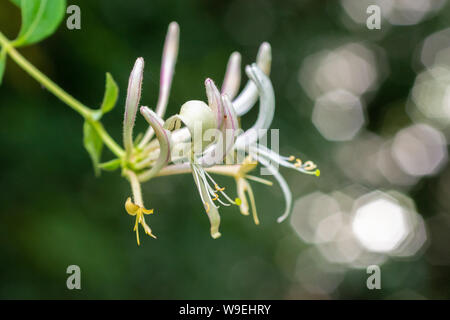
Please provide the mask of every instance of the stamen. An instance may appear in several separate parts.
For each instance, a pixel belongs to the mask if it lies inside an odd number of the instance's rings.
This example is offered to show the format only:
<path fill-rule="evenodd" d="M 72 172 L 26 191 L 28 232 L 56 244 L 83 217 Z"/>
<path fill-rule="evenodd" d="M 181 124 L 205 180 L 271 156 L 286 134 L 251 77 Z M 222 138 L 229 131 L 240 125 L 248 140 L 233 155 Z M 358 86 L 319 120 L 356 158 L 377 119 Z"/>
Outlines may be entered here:
<path fill-rule="evenodd" d="M 295 156 L 294 155 L 290 155 L 288 159 L 288 160 L 292 162 L 293 161 L 295 160 Z"/>
<path fill-rule="evenodd" d="M 267 180 L 262 178 L 251 175 L 246 175 L 245 178 L 249 180 L 252 180 L 256 182 L 261 183 L 266 185 L 271 186 L 273 185 L 272 181 Z"/>
<path fill-rule="evenodd" d="M 195 165 L 192 165 L 192 167 L 196 184 L 201 198 L 202 203 L 207 204 L 205 200 L 202 195 L 200 184 L 199 173 L 198 173 Z M 209 210 L 209 204 L 208 206 L 207 213 Z"/>
<path fill-rule="evenodd" d="M 307 161 L 304 165 L 304 169 L 308 170 L 312 170 L 316 168 L 317 166 L 311 161 Z"/>
<path fill-rule="evenodd" d="M 216 190 L 217 191 L 221 191 L 221 192 L 225 190 L 225 187 L 220 188 L 216 183 L 215 186 L 214 186 Z"/>
<path fill-rule="evenodd" d="M 215 197 L 211 200 L 215 201 L 219 199 L 219 197 L 217 193 L 214 193 Z"/>
<path fill-rule="evenodd" d="M 208 213 L 210 209 L 210 208 L 209 204 L 205 202 L 204 204 L 205 206 L 206 213 Z"/>
<path fill-rule="evenodd" d="M 213 184 L 214 184 L 215 188 L 215 190 L 220 192 L 226 199 L 231 204 L 235 204 L 235 202 L 224 192 L 225 188 L 220 188 L 218 185 L 208 172 L 204 170 L 202 170 L 202 173 L 204 173 L 204 176 L 208 177 Z"/>

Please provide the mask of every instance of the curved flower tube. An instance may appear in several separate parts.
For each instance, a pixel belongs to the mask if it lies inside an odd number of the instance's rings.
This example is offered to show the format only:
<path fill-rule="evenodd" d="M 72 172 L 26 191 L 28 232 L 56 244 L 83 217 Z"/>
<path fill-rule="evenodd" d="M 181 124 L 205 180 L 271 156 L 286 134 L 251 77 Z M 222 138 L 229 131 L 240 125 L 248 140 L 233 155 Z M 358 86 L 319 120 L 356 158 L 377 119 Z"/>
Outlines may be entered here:
<path fill-rule="evenodd" d="M 135 121 L 137 111 L 141 95 L 141 91 L 143 75 L 144 65 L 144 58 L 138 58 L 135 63 L 129 78 L 127 94 L 124 117 L 123 130 L 123 141 L 126 153 L 126 158 L 129 158 L 132 152 L 133 148 L 133 129 Z"/>
<path fill-rule="evenodd" d="M 247 113 L 255 104 L 258 98 L 258 90 L 253 81 L 249 80 L 243 90 L 233 102 L 237 115 L 241 116 Z M 256 64 L 267 76 L 270 75 L 271 62 L 272 60 L 270 43 L 264 42 L 260 47 L 257 55 Z"/>
<path fill-rule="evenodd" d="M 269 79 L 255 63 L 246 67 L 246 72 L 249 77 L 254 83 L 260 94 L 260 107 L 257 119 L 254 125 L 243 134 L 238 137 L 236 141 L 236 148 L 242 149 L 256 142 L 265 133 L 263 129 L 268 129 L 273 119 L 275 107 L 275 99 L 272 85 Z"/>
<path fill-rule="evenodd" d="M 171 154 L 171 136 L 170 131 L 164 128 L 162 119 L 158 117 L 158 115 L 146 106 L 142 106 L 139 110 L 149 124 L 153 129 L 159 142 L 159 155 L 158 159 L 154 162 L 152 168 L 140 176 L 144 179 L 149 179 L 156 175 L 163 167 L 167 165 L 170 160 Z"/>
<path fill-rule="evenodd" d="M 164 117 L 168 102 L 174 71 L 178 53 L 179 43 L 179 36 L 180 32 L 178 24 L 176 22 L 172 22 L 169 26 L 165 41 L 162 57 L 160 76 L 160 82 L 159 95 L 155 113 L 160 117 Z M 138 147 L 142 149 L 151 139 L 155 133 L 152 127 L 149 127 L 139 144 Z"/>

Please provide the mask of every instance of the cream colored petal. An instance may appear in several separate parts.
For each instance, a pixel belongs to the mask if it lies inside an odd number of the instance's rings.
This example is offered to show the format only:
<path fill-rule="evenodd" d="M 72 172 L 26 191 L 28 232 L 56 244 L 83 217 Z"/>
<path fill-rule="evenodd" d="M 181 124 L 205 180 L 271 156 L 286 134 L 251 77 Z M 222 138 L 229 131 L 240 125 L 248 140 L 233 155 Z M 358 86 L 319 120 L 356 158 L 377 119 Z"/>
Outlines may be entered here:
<path fill-rule="evenodd" d="M 135 216 L 140 208 L 140 207 L 132 202 L 131 197 L 128 197 L 128 198 L 125 204 L 125 208 L 128 214 L 134 216 Z"/>

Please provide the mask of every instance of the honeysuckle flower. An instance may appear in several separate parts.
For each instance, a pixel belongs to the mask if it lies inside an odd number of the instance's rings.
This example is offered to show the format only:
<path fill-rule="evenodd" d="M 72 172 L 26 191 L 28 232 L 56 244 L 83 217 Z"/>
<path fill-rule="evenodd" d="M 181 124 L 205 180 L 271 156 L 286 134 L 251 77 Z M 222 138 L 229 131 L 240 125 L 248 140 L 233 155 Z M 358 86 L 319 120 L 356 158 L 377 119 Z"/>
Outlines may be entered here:
<path fill-rule="evenodd" d="M 154 210 L 152 209 L 149 210 L 142 207 L 133 203 L 130 197 L 129 197 L 126 202 L 125 204 L 125 208 L 128 214 L 132 216 L 136 216 L 136 221 L 133 229 L 136 233 L 137 241 L 138 245 L 140 245 L 139 232 L 138 228 L 140 223 L 144 229 L 145 233 L 152 237 L 156 239 L 156 236 L 152 234 L 150 227 L 146 224 L 144 216 L 145 215 L 153 214 Z"/>
<path fill-rule="evenodd" d="M 220 216 L 218 212 L 219 204 L 226 206 L 237 203 L 229 197 L 205 169 L 205 167 L 214 165 L 222 161 L 225 156 L 233 147 L 235 138 L 235 131 L 238 126 L 237 117 L 231 104 L 231 102 L 226 94 L 221 95 L 214 83 L 211 79 L 206 79 L 205 84 L 208 104 L 197 100 L 189 101 L 182 105 L 179 113 L 166 120 L 164 127 L 170 130 L 179 130 L 184 123 L 190 135 L 192 145 L 186 157 L 189 163 L 180 164 L 185 166 L 189 165 L 191 171 L 202 202 L 211 224 L 211 235 L 214 239 L 220 236 L 219 228 L 220 222 Z M 204 138 L 206 131 L 219 129 L 219 139 L 213 143 Z"/>
<path fill-rule="evenodd" d="M 160 80 L 160 89 L 156 112 L 147 107 L 141 107 L 140 111 L 148 123 L 149 128 L 137 147 L 133 148 L 132 129 L 139 99 L 142 79 L 143 59 L 138 59 L 130 77 L 124 124 L 124 143 L 129 164 L 131 170 L 125 172 L 132 184 L 134 203 L 129 199 L 126 206 L 128 214 L 136 215 L 135 229 L 139 245 L 137 227 L 140 223 L 149 235 L 153 235 L 143 216 L 151 211 L 145 209 L 140 192 L 140 183 L 157 176 L 169 174 L 191 173 L 202 203 L 211 225 L 210 231 L 213 238 L 220 238 L 220 206 L 238 205 L 243 215 L 249 215 L 251 210 L 255 224 L 259 224 L 255 198 L 250 181 L 254 181 L 268 185 L 273 182 L 248 174 L 260 164 L 277 180 L 283 193 L 286 207 L 284 212 L 278 219 L 279 223 L 288 216 L 292 206 L 292 195 L 288 185 L 278 170 L 279 166 L 290 168 L 303 173 L 319 175 L 316 165 L 310 161 L 303 163 L 298 157 L 285 157 L 259 143 L 271 125 L 275 110 L 275 96 L 269 77 L 271 66 L 271 46 L 266 42 L 260 46 L 255 63 L 245 67 L 245 71 L 249 79 L 242 91 L 238 94 L 241 78 L 241 55 L 237 52 L 231 53 L 220 92 L 211 78 L 205 80 L 207 103 L 199 100 L 189 100 L 181 106 L 179 113 L 163 120 L 178 52 L 179 30 L 177 23 L 172 23 L 169 27 L 164 47 Z M 219 174 L 233 177 L 236 183 L 237 197 L 233 200 L 213 178 L 211 174 Z M 259 112 L 254 125 L 244 131 L 240 128 L 238 117 L 246 114 L 259 101 Z M 244 155 L 246 159 L 240 160 L 239 155 Z M 151 139 L 155 133 L 157 139 Z M 238 163 L 233 162 L 237 156 Z"/>
<path fill-rule="evenodd" d="M 133 229 L 136 233 L 137 244 L 140 245 L 139 230 L 139 223 L 143 227 L 146 234 L 156 239 L 156 236 L 152 232 L 150 227 L 146 223 L 144 215 L 153 214 L 154 210 L 145 208 L 142 198 L 141 188 L 140 184 L 136 175 L 133 171 L 126 170 L 126 175 L 130 182 L 132 189 L 133 194 L 134 202 L 129 197 L 125 203 L 125 209 L 128 214 L 136 217 L 134 227 Z"/>
<path fill-rule="evenodd" d="M 140 100 L 143 74 L 144 64 L 143 58 L 137 58 L 129 79 L 124 117 L 123 136 L 126 153 L 126 160 L 130 160 L 133 150 L 133 129 L 138 106 Z M 153 213 L 153 209 L 147 210 L 144 206 L 142 198 L 140 183 L 135 172 L 125 169 L 124 173 L 128 178 L 132 188 L 134 204 L 129 197 L 125 204 L 125 208 L 128 214 L 136 217 L 135 224 L 133 229 L 136 233 L 138 246 L 140 244 L 139 235 L 139 223 L 144 229 L 145 233 L 154 238 L 156 238 L 152 233 L 150 228 L 145 221 L 144 215 Z M 153 111 L 146 107 L 142 107 L 141 112 L 145 118 L 156 133 L 159 144 L 159 157 L 154 163 L 152 169 L 147 172 L 148 177 L 152 177 L 163 167 L 167 164 L 170 159 L 170 133 L 162 127 L 163 122 Z"/>

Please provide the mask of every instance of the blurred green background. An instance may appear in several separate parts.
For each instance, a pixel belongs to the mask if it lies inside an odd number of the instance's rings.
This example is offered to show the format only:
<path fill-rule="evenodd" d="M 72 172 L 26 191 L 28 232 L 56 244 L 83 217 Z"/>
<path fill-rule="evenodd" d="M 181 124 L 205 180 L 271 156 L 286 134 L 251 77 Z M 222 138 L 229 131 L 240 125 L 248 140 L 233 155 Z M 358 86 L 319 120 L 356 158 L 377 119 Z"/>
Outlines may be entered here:
<path fill-rule="evenodd" d="M 135 59 L 141 55 L 146 62 L 142 103 L 154 107 L 157 101 L 161 53 L 167 25 L 176 20 L 181 28 L 180 49 L 167 115 L 175 114 L 186 100 L 205 99 L 203 81 L 208 76 L 220 84 L 230 53 L 240 51 L 245 65 L 253 62 L 259 45 L 265 40 L 271 43 L 273 55 L 272 80 L 276 95 L 276 113 L 272 128 L 280 128 L 280 150 L 282 154 L 296 154 L 316 162 L 323 173 L 319 179 L 282 169 L 296 199 L 313 192 L 349 194 L 356 198 L 363 192 L 397 190 L 414 201 L 416 210 L 426 226 L 426 238 L 416 252 L 405 258 L 384 255 L 381 264 L 382 290 L 367 290 L 365 264 L 330 261 L 313 241 L 307 243 L 296 231 L 294 220 L 278 224 L 275 219 L 284 211 L 283 197 L 277 185 L 270 187 L 254 184 L 261 224 L 256 227 L 250 217 L 242 216 L 236 207 L 222 208 L 221 238 L 213 241 L 209 234 L 209 224 L 190 175 L 157 178 L 143 185 L 144 201 L 157 213 L 146 220 L 159 239 L 141 236 L 141 247 L 137 246 L 132 229 L 134 222 L 125 212 L 123 205 L 130 192 L 127 182 L 116 172 L 95 177 L 90 160 L 82 145 L 82 119 L 38 84 L 9 59 L 0 92 L 1 202 L 0 227 L 0 298 L 7 299 L 328 299 L 450 298 L 449 199 L 450 170 L 445 159 L 433 173 L 415 178 L 413 183 L 396 184 L 370 168 L 371 145 L 367 156 L 355 148 L 342 167 L 340 149 L 365 144 L 363 138 L 372 134 L 384 141 L 417 121 L 408 111 L 409 95 L 417 75 L 425 67 L 419 63 L 420 44 L 431 34 L 449 26 L 450 6 L 446 3 L 436 9 L 426 7 L 423 16 L 403 26 L 383 19 L 381 30 L 370 30 L 350 17 L 352 5 L 349 1 L 264 0 L 220 1 L 113 0 L 67 1 L 81 7 L 81 30 L 67 30 L 64 21 L 56 34 L 41 43 L 19 50 L 36 66 L 75 97 L 91 107 L 99 106 L 103 96 L 105 72 L 111 72 L 120 87 L 119 105 L 104 118 L 105 127 L 117 141 L 121 141 L 121 128 L 127 80 Z M 299 80 L 306 57 L 324 50 L 334 50 L 347 43 L 363 43 L 376 57 L 372 65 L 378 80 L 367 92 L 359 92 L 364 102 L 365 125 L 347 142 L 329 141 L 312 122 L 314 100 Z M 20 28 L 20 12 L 8 0 L 0 0 L 0 30 L 13 39 Z M 66 268 L 73 263 L 81 268 L 81 290 L 68 290 Z M 257 110 L 252 110 L 241 123 L 247 128 L 256 117 Z M 234 182 L 226 178 L 219 178 L 233 195 Z M 138 117 L 137 130 L 144 130 L 145 122 Z M 296 206 L 293 215 L 304 214 L 302 207 Z M 113 158 L 109 151 L 103 154 L 103 161 Z M 376 179 L 366 178 L 365 173 L 374 175 Z"/>

